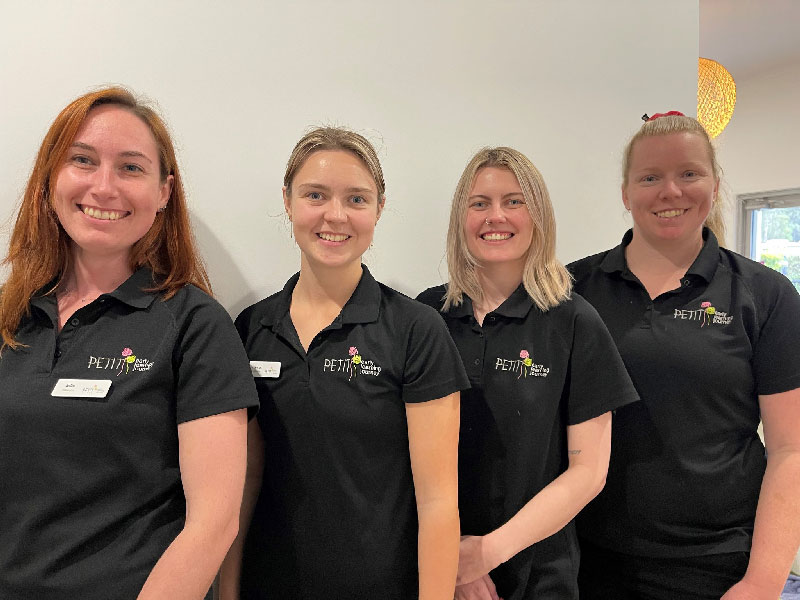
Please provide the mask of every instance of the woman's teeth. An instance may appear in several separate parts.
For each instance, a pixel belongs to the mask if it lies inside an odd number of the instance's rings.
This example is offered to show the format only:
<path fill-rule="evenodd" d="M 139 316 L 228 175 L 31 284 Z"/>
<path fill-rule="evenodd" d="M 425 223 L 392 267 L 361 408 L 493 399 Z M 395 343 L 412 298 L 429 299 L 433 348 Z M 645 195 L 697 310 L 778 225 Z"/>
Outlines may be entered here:
<path fill-rule="evenodd" d="M 87 215 L 96 219 L 105 220 L 117 220 L 125 216 L 125 212 L 109 211 L 103 211 L 89 207 L 83 207 L 83 213 Z"/>
<path fill-rule="evenodd" d="M 657 217 L 662 218 L 670 218 L 682 215 L 685 211 L 685 209 L 671 209 L 673 210 L 668 210 L 655 213 Z"/>
<path fill-rule="evenodd" d="M 345 234 L 337 234 L 323 233 L 319 233 L 318 236 L 322 239 L 326 241 L 338 242 L 345 241 L 349 236 Z"/>
<path fill-rule="evenodd" d="M 490 241 L 500 241 L 508 239 L 513 235 L 510 233 L 496 233 L 486 233 L 481 236 L 483 240 Z"/>

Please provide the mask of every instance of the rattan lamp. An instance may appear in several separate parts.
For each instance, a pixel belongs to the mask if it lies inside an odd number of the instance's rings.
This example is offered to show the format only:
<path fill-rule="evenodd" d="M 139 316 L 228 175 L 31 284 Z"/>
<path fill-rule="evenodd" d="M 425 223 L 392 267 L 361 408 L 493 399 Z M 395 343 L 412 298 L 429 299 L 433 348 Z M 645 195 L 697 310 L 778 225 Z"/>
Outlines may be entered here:
<path fill-rule="evenodd" d="M 697 118 L 712 138 L 718 136 L 727 125 L 731 118 L 734 109 L 736 98 L 736 88 L 734 80 L 730 73 L 720 64 L 716 61 L 699 57 L 698 95 Z"/>

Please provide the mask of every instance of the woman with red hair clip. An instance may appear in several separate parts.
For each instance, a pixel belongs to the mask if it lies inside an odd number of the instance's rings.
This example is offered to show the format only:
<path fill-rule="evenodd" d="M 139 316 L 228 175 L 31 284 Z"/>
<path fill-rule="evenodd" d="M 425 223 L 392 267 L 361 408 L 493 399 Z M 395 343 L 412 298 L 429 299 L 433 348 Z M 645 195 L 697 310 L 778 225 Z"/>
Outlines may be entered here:
<path fill-rule="evenodd" d="M 720 599 L 729 600 L 774 599 L 779 596 L 800 540 L 800 365 L 797 341 L 800 337 L 800 295 L 784 276 L 722 247 L 724 231 L 719 186 L 720 171 L 709 136 L 697 120 L 674 111 L 649 117 L 625 148 L 621 198 L 634 223 L 616 248 L 569 264 L 575 279 L 575 290 L 594 305 L 610 330 L 642 401 L 618 409 L 613 422 L 613 445 L 606 487 L 578 518 L 581 553 L 581 599 Z M 756 433 L 761 419 L 767 451 Z"/>

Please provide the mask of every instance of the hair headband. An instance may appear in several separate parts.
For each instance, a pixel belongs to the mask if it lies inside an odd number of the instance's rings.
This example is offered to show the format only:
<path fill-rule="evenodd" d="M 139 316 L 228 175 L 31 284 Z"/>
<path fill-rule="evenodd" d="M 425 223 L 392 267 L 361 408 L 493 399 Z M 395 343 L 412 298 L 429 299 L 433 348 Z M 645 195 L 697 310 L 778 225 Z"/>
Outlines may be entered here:
<path fill-rule="evenodd" d="M 686 116 L 682 112 L 678 111 L 671 111 L 664 113 L 656 113 L 650 118 L 646 113 L 640 118 L 645 122 L 654 120 L 660 117 L 667 116 Z"/>

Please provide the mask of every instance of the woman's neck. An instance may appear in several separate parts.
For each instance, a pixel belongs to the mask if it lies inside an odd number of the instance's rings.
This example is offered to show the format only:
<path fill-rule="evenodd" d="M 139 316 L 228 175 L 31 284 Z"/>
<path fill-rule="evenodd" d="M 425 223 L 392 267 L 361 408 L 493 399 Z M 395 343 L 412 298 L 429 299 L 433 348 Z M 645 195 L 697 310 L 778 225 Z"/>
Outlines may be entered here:
<path fill-rule="evenodd" d="M 486 314 L 494 310 L 504 302 L 519 286 L 522 281 L 522 266 L 514 262 L 514 264 L 502 264 L 476 268 L 476 273 L 482 294 L 481 303 L 473 302 L 473 310 L 477 320 L 481 325 Z"/>
<path fill-rule="evenodd" d="M 698 234 L 696 238 L 689 241 L 681 240 L 667 240 L 654 243 L 637 233 L 635 227 L 633 237 L 630 243 L 625 249 L 625 256 L 628 268 L 643 284 L 652 298 L 679 287 L 681 279 L 695 261 L 703 246 L 702 234 Z"/>
<path fill-rule="evenodd" d="M 360 281 L 363 272 L 360 261 L 343 268 L 327 268 L 323 266 L 313 265 L 302 256 L 300 275 L 299 279 L 294 289 L 292 299 L 307 303 L 317 304 L 321 306 L 334 304 L 341 309 L 349 299 Z"/>
<path fill-rule="evenodd" d="M 90 301 L 102 294 L 111 292 L 116 289 L 131 276 L 132 272 L 128 256 L 115 256 L 111 257 L 101 256 L 92 256 L 78 250 L 73 249 L 70 266 L 62 279 L 61 289 L 62 293 L 70 293 L 82 300 Z"/>
<path fill-rule="evenodd" d="M 339 268 L 327 268 L 309 263 L 303 255 L 301 259 L 300 277 L 292 293 L 290 308 L 290 315 L 301 344 L 307 352 L 316 334 L 332 323 L 352 295 L 362 275 L 361 261 Z"/>

